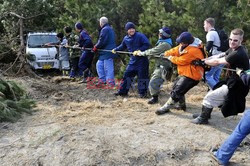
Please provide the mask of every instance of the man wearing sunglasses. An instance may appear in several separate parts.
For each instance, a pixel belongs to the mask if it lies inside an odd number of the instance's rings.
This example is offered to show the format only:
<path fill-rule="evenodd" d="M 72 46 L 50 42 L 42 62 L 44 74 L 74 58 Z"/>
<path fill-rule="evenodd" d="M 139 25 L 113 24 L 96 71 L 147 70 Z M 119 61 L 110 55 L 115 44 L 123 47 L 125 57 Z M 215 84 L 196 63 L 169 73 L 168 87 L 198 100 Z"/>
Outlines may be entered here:
<path fill-rule="evenodd" d="M 231 69 L 235 70 L 237 68 L 244 70 L 249 70 L 249 60 L 245 49 L 241 44 L 243 40 L 244 32 L 242 29 L 235 29 L 231 31 L 229 42 L 229 49 L 225 52 L 211 58 L 204 59 L 206 64 L 212 66 L 216 66 L 222 64 L 226 65 L 228 70 L 227 69 L 226 77 L 225 81 L 221 81 L 215 85 L 214 90 L 209 91 L 207 95 L 204 98 L 202 104 L 202 111 L 200 115 L 192 121 L 192 123 L 199 124 L 208 124 L 208 119 L 214 107 L 221 107 L 221 110 L 224 117 L 232 116 L 233 115 L 237 115 L 238 113 L 242 113 L 245 109 L 245 98 L 248 93 L 249 89 L 248 87 L 244 85 L 242 81 L 236 73 L 235 71 L 229 70 Z"/>

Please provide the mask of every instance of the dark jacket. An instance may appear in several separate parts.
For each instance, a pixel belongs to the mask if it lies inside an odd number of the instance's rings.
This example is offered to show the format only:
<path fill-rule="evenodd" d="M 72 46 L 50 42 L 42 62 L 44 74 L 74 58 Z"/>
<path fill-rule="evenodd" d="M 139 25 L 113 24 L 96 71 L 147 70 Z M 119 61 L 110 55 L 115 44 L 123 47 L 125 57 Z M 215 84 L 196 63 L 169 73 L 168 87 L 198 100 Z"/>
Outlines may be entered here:
<path fill-rule="evenodd" d="M 93 46 L 92 40 L 91 38 L 85 30 L 82 30 L 80 33 L 79 39 L 78 42 L 80 47 L 88 48 L 92 48 Z M 91 53 L 91 50 L 83 50 L 84 52 Z"/>
<path fill-rule="evenodd" d="M 224 117 L 233 116 L 231 115 L 236 115 L 239 113 L 240 113 L 244 112 L 245 108 L 246 99 L 245 98 L 247 95 L 249 91 L 249 86 L 246 86 L 237 74 L 236 76 L 236 74 L 232 76 L 227 80 L 227 84 L 229 91 L 223 104 L 221 108 L 222 113 Z"/>
<path fill-rule="evenodd" d="M 143 34 L 139 32 L 134 32 L 136 33 L 132 36 L 130 36 L 126 35 L 123 40 L 121 44 L 116 48 L 114 49 L 117 51 L 121 51 L 126 49 L 130 52 L 133 52 L 137 50 L 144 51 L 148 49 L 150 45 L 148 38 Z M 148 59 L 147 57 L 139 56 L 134 56 L 131 54 L 130 53 L 130 58 L 129 65 L 140 66 L 144 65 L 144 63 L 148 63 Z"/>
<path fill-rule="evenodd" d="M 115 48 L 116 47 L 115 40 L 115 34 L 113 29 L 109 24 L 105 24 L 101 29 L 98 41 L 96 45 L 95 44 L 96 48 L 101 49 L 111 50 Z M 117 55 L 113 54 L 110 52 L 99 51 L 99 60 L 103 60 L 113 58 L 117 57 L 115 56 Z"/>
<path fill-rule="evenodd" d="M 221 108 L 222 114 L 226 117 L 240 113 L 244 112 L 246 99 L 244 98 L 248 95 L 249 87 L 245 85 L 238 75 L 234 72 L 227 72 L 227 76 L 228 76 L 225 82 L 227 85 L 229 90 L 225 100 Z M 235 70 L 237 68 L 241 68 L 245 70 L 249 70 L 249 63 L 246 51 L 245 50 L 242 46 L 241 46 L 236 49 L 237 50 L 232 50 L 231 48 L 227 51 L 226 52 L 226 58 L 225 56 L 226 61 L 230 64 L 228 67 Z M 221 85 L 221 82 L 217 83 Z"/>

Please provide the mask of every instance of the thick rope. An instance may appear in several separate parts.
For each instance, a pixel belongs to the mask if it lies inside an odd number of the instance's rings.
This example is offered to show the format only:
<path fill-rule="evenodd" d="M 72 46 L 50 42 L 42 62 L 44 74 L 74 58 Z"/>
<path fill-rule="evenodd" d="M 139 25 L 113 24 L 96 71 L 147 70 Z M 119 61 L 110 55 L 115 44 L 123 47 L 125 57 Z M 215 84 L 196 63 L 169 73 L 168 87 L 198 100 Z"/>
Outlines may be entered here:
<path fill-rule="evenodd" d="M 66 46 L 67 48 L 78 49 L 91 51 L 94 49 L 92 48 L 86 48 L 78 47 L 70 46 Z M 133 54 L 133 52 L 119 51 L 115 51 L 116 53 L 125 54 Z M 156 58 L 161 58 L 168 59 L 163 57 L 165 56 L 157 55 L 149 55 L 147 56 L 152 56 Z M 102 49 L 96 49 L 99 51 L 108 52 L 112 52 L 112 50 Z M 221 69 L 226 70 L 237 72 L 236 71 L 235 69 L 232 69 L 221 67 Z"/>

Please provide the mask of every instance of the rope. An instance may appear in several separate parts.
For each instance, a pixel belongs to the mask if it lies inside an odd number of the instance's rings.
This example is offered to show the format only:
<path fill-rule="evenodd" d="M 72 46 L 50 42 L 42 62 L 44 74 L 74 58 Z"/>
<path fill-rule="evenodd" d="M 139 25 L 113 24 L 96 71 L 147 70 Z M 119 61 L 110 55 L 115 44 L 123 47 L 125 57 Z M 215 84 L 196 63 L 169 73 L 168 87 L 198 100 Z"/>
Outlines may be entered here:
<path fill-rule="evenodd" d="M 236 72 L 236 70 L 235 69 L 223 68 L 222 66 L 222 69 L 232 71 Z"/>
<path fill-rule="evenodd" d="M 70 46 L 66 46 L 66 48 L 71 48 L 76 49 L 87 50 L 92 51 L 93 48 L 86 48 L 76 47 Z M 127 54 L 133 54 L 133 52 L 119 51 L 115 51 L 116 53 Z M 108 52 L 112 52 L 112 50 L 102 49 L 96 49 L 99 51 Z"/>
<path fill-rule="evenodd" d="M 84 48 L 80 47 L 66 46 L 68 48 L 76 49 L 87 50 L 92 51 L 93 48 Z M 119 51 L 115 51 L 116 53 L 125 54 L 133 54 L 133 52 Z M 99 51 L 108 52 L 112 52 L 112 50 L 102 49 L 96 49 Z M 163 57 L 164 56 L 156 55 L 148 55 L 150 56 L 154 56 L 156 58 L 161 58 L 168 59 Z M 221 69 L 226 70 L 237 72 L 236 71 L 235 69 L 231 69 L 222 67 Z"/>

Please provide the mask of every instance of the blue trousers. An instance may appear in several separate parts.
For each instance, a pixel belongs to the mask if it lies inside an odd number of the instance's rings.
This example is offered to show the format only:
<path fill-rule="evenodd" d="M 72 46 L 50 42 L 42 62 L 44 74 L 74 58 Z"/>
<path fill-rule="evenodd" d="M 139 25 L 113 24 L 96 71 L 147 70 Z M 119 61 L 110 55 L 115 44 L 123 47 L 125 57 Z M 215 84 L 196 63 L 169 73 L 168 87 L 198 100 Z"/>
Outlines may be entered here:
<path fill-rule="evenodd" d="M 85 51 L 84 51 L 81 56 L 79 60 L 78 66 L 79 72 L 79 76 L 83 76 L 83 73 L 88 67 L 90 70 L 92 62 L 94 54 L 93 56 L 93 53 Z"/>
<path fill-rule="evenodd" d="M 136 67 L 132 65 L 128 65 L 125 72 L 123 77 L 123 81 L 121 85 L 120 89 L 118 92 L 118 93 L 123 94 L 128 94 L 129 88 L 130 90 L 131 85 L 134 80 L 134 78 L 137 74 L 138 81 L 137 79 L 138 85 L 138 91 L 140 95 L 144 95 L 148 93 L 147 92 L 149 81 L 149 68 L 148 70 L 149 64 L 147 63 L 143 64 L 141 65 L 143 66 L 140 66 Z"/>
<path fill-rule="evenodd" d="M 246 110 L 243 116 L 240 121 L 236 127 L 233 132 L 226 140 L 221 146 L 215 154 L 220 163 L 225 165 L 227 164 L 237 148 L 245 137 L 250 133 L 250 110 Z"/>
<path fill-rule="evenodd" d="M 211 67 L 211 68 L 208 72 L 207 71 L 205 75 L 206 81 L 210 88 L 213 89 L 213 88 L 219 81 L 220 76 L 222 69 L 222 67 L 225 65 L 219 65 L 217 66 Z"/>
<path fill-rule="evenodd" d="M 96 64 L 96 67 L 99 79 L 100 80 L 104 83 L 107 83 L 111 85 L 115 85 L 114 76 L 114 63 L 112 58 L 104 60 L 98 60 Z"/>

